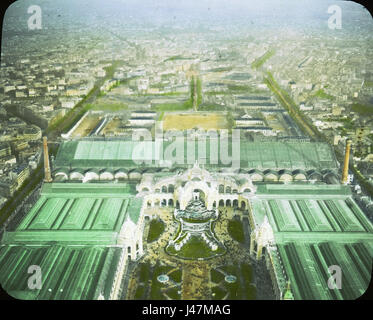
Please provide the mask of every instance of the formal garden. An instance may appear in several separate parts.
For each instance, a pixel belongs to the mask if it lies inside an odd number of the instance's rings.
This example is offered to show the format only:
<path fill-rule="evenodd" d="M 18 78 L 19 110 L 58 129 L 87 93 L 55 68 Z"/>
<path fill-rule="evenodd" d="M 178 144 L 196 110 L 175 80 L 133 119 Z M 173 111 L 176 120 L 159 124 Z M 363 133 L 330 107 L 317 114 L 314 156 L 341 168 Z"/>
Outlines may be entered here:
<path fill-rule="evenodd" d="M 149 263 L 140 263 L 136 271 L 137 282 L 137 286 L 134 297 L 135 300 L 177 300 L 181 298 L 181 292 L 182 272 L 180 268 L 158 261 L 154 267 Z"/>
<path fill-rule="evenodd" d="M 271 284 L 264 262 L 258 263 L 249 256 L 248 246 L 249 240 L 245 230 L 245 223 L 239 213 L 234 208 L 230 208 L 233 212 L 221 212 L 221 216 L 217 216 L 198 201 L 192 201 L 187 210 L 175 215 L 173 210 L 163 211 L 158 218 L 150 220 L 148 224 L 149 229 L 146 235 L 147 253 L 138 263 L 131 276 L 131 293 L 127 298 L 141 300 L 178 300 L 182 299 L 233 300 L 273 299 Z M 212 244 L 222 244 L 213 249 Z M 166 215 L 171 215 L 168 219 Z"/>
<path fill-rule="evenodd" d="M 213 285 L 212 290 L 212 298 L 215 300 L 252 300 L 256 298 L 256 287 L 253 283 L 253 271 L 251 265 L 246 263 L 242 263 L 238 265 L 226 265 L 211 269 L 211 281 Z"/>

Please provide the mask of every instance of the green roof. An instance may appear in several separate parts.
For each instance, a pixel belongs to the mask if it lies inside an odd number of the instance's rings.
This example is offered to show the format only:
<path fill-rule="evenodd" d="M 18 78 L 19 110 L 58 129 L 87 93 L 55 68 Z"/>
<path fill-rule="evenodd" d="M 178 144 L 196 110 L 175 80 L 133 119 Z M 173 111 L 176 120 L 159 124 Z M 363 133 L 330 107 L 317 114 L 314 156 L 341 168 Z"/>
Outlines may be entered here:
<path fill-rule="evenodd" d="M 256 183 L 257 187 L 256 194 L 261 196 L 262 198 L 267 197 L 273 198 L 274 197 L 283 197 L 284 195 L 288 195 L 292 197 L 301 196 L 299 197 L 309 196 L 310 200 L 314 196 L 323 196 L 330 197 L 334 198 L 338 196 L 344 198 L 351 195 L 351 191 L 349 186 L 341 185 L 316 184 L 306 183 L 296 183 L 282 184 L 278 183 L 274 184 L 266 183 Z"/>
<path fill-rule="evenodd" d="M 147 164 L 146 168 L 168 166 L 159 161 L 158 154 L 164 155 L 165 160 L 171 160 L 176 154 L 175 152 L 168 156 L 168 151 L 172 141 L 165 141 L 161 143 L 150 141 L 137 142 L 121 140 L 108 140 L 104 141 L 88 140 L 64 142 L 60 147 L 54 164 L 54 168 L 109 168 L 113 169 L 122 168 L 135 168 L 139 166 L 137 160 L 150 160 L 153 164 Z M 331 147 L 327 143 L 313 142 L 304 142 L 300 143 L 288 142 L 253 142 L 240 140 L 240 167 L 248 169 L 267 169 L 310 170 L 337 169 L 336 159 Z M 219 142 L 215 140 L 211 142 L 207 138 L 206 147 L 206 154 L 198 152 L 199 143 L 194 146 L 196 158 L 202 165 L 205 161 L 207 167 L 215 168 L 231 166 L 222 162 L 219 155 L 218 163 L 214 163 L 214 157 L 220 154 Z M 194 164 L 194 157 L 190 161 L 192 147 L 183 142 L 178 142 L 172 145 L 183 152 L 183 163 L 174 165 L 186 166 Z M 232 152 L 231 139 L 229 139 L 228 149 L 230 156 Z M 212 149 L 210 155 L 210 149 L 213 145 L 216 150 Z"/>
<path fill-rule="evenodd" d="M 90 247 L 62 246 L 58 245 L 46 246 L 26 246 L 2 245 L 0 248 L 0 282 L 3 288 L 12 296 L 19 299 L 39 299 L 46 300 L 55 299 L 59 300 L 84 299 L 96 299 L 101 294 L 107 299 L 109 298 L 110 290 L 118 263 L 122 248 L 116 247 L 104 247 L 96 246 Z M 28 273 L 28 268 L 33 265 L 41 266 L 42 286 L 41 290 L 28 288 L 28 279 L 33 275 Z M 111 284 L 108 289 L 107 283 Z"/>
<path fill-rule="evenodd" d="M 295 184 L 281 185 L 268 184 L 270 185 L 259 185 L 255 197 L 250 200 L 251 207 L 256 221 L 260 224 L 266 214 L 274 231 L 277 242 L 288 239 L 297 239 L 307 241 L 325 240 L 329 237 L 340 237 L 340 239 L 356 239 L 356 241 L 364 238 L 373 239 L 373 226 L 359 207 L 351 197 L 351 193 L 347 186 L 337 185 L 314 184 L 302 185 Z M 312 233 L 312 235 L 307 235 L 307 233 Z"/>
<path fill-rule="evenodd" d="M 15 231 L 5 231 L 0 244 L 0 282 L 3 288 L 12 296 L 22 299 L 97 299 L 99 294 L 108 300 L 121 253 L 123 248 L 117 246 L 117 237 L 126 218 L 131 219 L 134 223 L 138 223 L 143 198 L 135 198 L 135 190 L 133 185 L 127 184 L 101 183 L 95 184 L 53 183 L 44 185 L 39 200 L 21 222 Z M 41 267 L 43 285 L 41 290 L 32 290 L 27 287 L 28 269 L 30 265 L 37 265 Z"/>
<path fill-rule="evenodd" d="M 309 300 L 340 299 L 346 300 L 355 299 L 364 294 L 368 287 L 370 282 L 372 269 L 372 243 L 346 243 L 326 242 L 314 244 L 294 243 L 278 244 L 278 252 L 288 278 L 291 283 L 291 288 L 295 299 Z M 331 275 L 328 269 L 331 266 L 337 266 L 341 267 L 342 277 L 341 289 L 330 289 L 328 286 L 328 281 Z"/>
<path fill-rule="evenodd" d="M 355 299 L 362 295 L 367 288 L 371 278 L 373 251 L 373 226 L 353 199 L 348 187 L 337 185 L 312 184 L 304 185 L 293 184 L 285 185 L 258 185 L 256 196 L 249 200 L 256 224 L 261 224 L 266 215 L 273 230 L 277 250 L 272 251 L 272 259 L 278 279 L 283 279 L 283 270 L 291 285 L 291 289 L 295 299 Z M 342 267 L 342 290 L 329 290 L 327 283 L 329 278 L 328 267 L 334 265 Z M 284 291 L 286 283 L 281 280 Z"/>
<path fill-rule="evenodd" d="M 143 198 L 135 198 L 133 186 L 126 184 L 99 184 L 54 183 L 44 185 L 39 199 L 34 206 L 21 222 L 14 232 L 5 232 L 2 243 L 24 243 L 43 244 L 51 242 L 78 244 L 115 244 L 117 235 L 127 216 L 136 224 L 138 220 Z"/>

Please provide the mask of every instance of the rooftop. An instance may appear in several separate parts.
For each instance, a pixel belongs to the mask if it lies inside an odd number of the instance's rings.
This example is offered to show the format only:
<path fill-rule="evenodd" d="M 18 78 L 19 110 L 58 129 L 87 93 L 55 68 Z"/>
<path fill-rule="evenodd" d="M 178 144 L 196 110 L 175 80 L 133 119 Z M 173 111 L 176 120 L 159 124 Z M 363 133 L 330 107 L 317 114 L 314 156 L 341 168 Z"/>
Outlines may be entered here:
<path fill-rule="evenodd" d="M 107 300 L 109 298 L 111 287 L 116 269 L 120 256 L 121 248 L 115 247 L 103 247 L 97 246 L 89 247 L 63 246 L 59 245 L 29 246 L 0 245 L 0 282 L 5 290 L 12 296 L 18 299 L 34 299 L 49 300 L 54 299 L 61 300 L 84 299 L 97 299 L 101 293 Z M 43 284 L 41 289 L 32 290 L 28 289 L 28 268 L 32 265 L 39 265 L 42 271 L 42 277 Z M 70 272 L 75 269 L 77 272 Z"/>
<path fill-rule="evenodd" d="M 41 197 L 15 230 L 5 232 L 2 243 L 19 243 L 46 244 L 52 241 L 69 244 L 75 244 L 108 245 L 116 243 L 116 239 L 123 223 L 128 218 L 137 224 L 142 203 L 142 198 L 135 198 L 133 186 L 126 184 L 84 184 L 55 183 L 44 185 L 41 193 Z"/>
<path fill-rule="evenodd" d="M 63 143 L 59 149 L 54 166 L 56 168 L 89 168 L 93 167 L 98 168 L 137 168 L 138 164 L 135 160 L 152 160 L 152 167 L 161 167 L 156 154 L 162 154 L 161 149 L 163 146 L 163 153 L 166 161 L 168 157 L 165 151 L 172 142 L 166 141 L 159 143 L 152 141 L 141 141 L 141 142 L 121 140 L 83 140 L 79 141 L 68 141 Z M 326 143 L 312 142 L 258 142 L 240 141 L 240 152 L 241 168 L 254 169 L 287 169 L 291 170 L 300 169 L 304 170 L 319 169 L 317 170 L 329 169 L 333 170 L 338 168 L 335 156 L 330 146 Z M 213 163 L 210 153 L 210 146 L 213 145 L 218 149 L 219 142 L 212 144 L 207 138 L 206 147 L 206 155 L 198 152 L 199 143 L 195 143 L 195 154 L 201 164 L 206 162 L 208 167 L 213 167 L 209 163 Z M 182 142 L 176 142 L 176 150 L 184 150 L 184 164 L 188 164 L 187 158 L 188 154 L 187 143 L 184 144 L 184 148 L 179 144 Z M 214 166 L 223 167 L 228 166 L 219 160 L 219 164 Z M 230 140 L 228 150 L 232 149 Z M 216 156 L 216 152 L 211 152 Z"/>
<path fill-rule="evenodd" d="M 266 215 L 273 231 L 276 244 L 271 254 L 275 265 L 282 265 L 284 269 L 277 269 L 277 274 L 284 272 L 286 279 L 290 281 L 293 294 L 295 299 L 356 299 L 364 293 L 370 281 L 372 268 L 373 246 L 373 226 L 355 202 L 348 187 L 340 185 L 319 185 L 315 184 L 301 185 L 294 184 L 286 185 L 269 185 L 258 185 L 256 196 L 250 200 L 251 209 L 254 215 L 254 224 L 261 225 Z M 333 265 L 342 267 L 342 290 L 330 290 L 327 285 L 330 275 L 328 268 Z"/>

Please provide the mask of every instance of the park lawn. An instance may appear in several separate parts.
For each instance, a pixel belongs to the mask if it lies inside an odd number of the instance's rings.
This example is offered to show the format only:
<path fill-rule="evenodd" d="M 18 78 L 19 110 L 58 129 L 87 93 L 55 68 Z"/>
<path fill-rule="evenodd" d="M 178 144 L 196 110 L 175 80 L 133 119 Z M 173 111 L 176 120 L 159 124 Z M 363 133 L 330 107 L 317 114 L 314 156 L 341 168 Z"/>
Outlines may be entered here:
<path fill-rule="evenodd" d="M 246 299 L 249 300 L 255 300 L 257 295 L 257 293 L 256 286 L 251 284 L 247 286 L 246 287 Z"/>
<path fill-rule="evenodd" d="M 150 221 L 150 225 L 149 230 L 147 241 L 149 243 L 154 241 L 157 240 L 164 231 L 165 230 L 165 226 L 163 221 L 159 219 L 155 219 Z"/>
<path fill-rule="evenodd" d="M 211 281 L 215 283 L 219 283 L 224 280 L 224 275 L 219 271 L 215 269 L 211 269 Z"/>
<path fill-rule="evenodd" d="M 172 279 L 172 280 L 178 283 L 181 283 L 182 279 L 182 271 L 179 269 L 174 271 L 167 275 Z"/>
<path fill-rule="evenodd" d="M 139 277 L 139 281 L 145 283 L 150 279 L 151 269 L 150 270 L 150 265 L 147 263 L 141 263 L 140 266 Z"/>
<path fill-rule="evenodd" d="M 224 253 L 225 248 L 219 247 L 216 251 L 212 251 L 212 250 L 201 237 L 194 236 L 179 250 L 181 251 L 176 251 L 174 247 L 168 247 L 167 249 L 168 253 L 172 255 L 176 255 L 182 258 L 188 259 L 209 258 L 213 257 L 220 254 Z"/>
<path fill-rule="evenodd" d="M 227 292 L 223 289 L 218 286 L 216 286 L 212 288 L 213 300 L 221 300 L 226 296 Z"/>
<path fill-rule="evenodd" d="M 176 288 L 178 287 L 174 287 L 169 289 L 164 292 L 173 300 L 180 300 L 181 298 L 181 294 L 179 292 L 180 289 Z"/>
<path fill-rule="evenodd" d="M 144 296 L 146 291 L 145 292 L 145 288 L 144 285 L 140 285 L 136 288 L 135 297 L 134 295 L 134 300 L 145 300 L 146 297 Z"/>
<path fill-rule="evenodd" d="M 326 93 L 323 89 L 320 89 L 312 96 L 317 97 L 324 99 L 334 100 L 335 98 L 335 97 Z"/>
<path fill-rule="evenodd" d="M 373 115 L 373 105 L 364 104 L 356 103 L 352 105 L 352 111 L 353 111 L 362 115 Z"/>
<path fill-rule="evenodd" d="M 246 263 L 241 263 L 241 272 L 246 283 L 249 284 L 253 281 L 252 280 L 253 274 L 251 265 L 250 265 Z"/>
<path fill-rule="evenodd" d="M 232 239 L 233 239 L 241 243 L 244 243 L 245 239 L 244 234 L 242 222 L 237 220 L 230 220 L 228 223 L 228 232 Z"/>

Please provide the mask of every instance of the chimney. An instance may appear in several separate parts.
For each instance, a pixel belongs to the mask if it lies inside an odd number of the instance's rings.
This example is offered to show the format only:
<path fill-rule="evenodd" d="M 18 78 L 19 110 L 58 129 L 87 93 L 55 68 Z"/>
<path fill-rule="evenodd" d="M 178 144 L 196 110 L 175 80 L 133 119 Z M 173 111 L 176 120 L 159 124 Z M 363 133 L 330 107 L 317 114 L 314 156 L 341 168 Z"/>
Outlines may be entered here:
<path fill-rule="evenodd" d="M 349 167 L 349 163 L 351 144 L 351 140 L 349 139 L 347 139 L 346 144 L 345 154 L 344 163 L 342 174 L 342 178 L 341 183 L 343 184 L 347 184 L 348 173 Z"/>
<path fill-rule="evenodd" d="M 51 172 L 50 168 L 48 150 L 47 137 L 44 136 L 43 138 L 43 142 L 44 160 L 44 182 L 48 183 L 52 182 Z"/>

